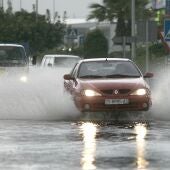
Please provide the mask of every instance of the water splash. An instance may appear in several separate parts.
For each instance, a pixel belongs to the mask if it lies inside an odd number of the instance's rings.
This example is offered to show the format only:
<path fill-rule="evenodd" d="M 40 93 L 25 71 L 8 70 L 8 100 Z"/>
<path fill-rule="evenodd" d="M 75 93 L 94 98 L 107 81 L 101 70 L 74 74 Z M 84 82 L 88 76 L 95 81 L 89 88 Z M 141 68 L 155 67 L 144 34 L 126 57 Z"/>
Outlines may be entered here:
<path fill-rule="evenodd" d="M 153 83 L 152 81 L 153 87 L 152 95 L 153 97 L 153 106 L 151 111 L 154 118 L 161 120 L 170 120 L 170 69 L 168 68 L 164 68 L 164 70 L 159 71 L 157 75 L 156 73 Z"/>
<path fill-rule="evenodd" d="M 68 69 L 55 69 L 47 68 L 47 69 L 35 67 L 36 68 L 31 68 L 28 77 L 27 83 L 23 83 L 17 79 L 12 78 L 8 77 L 2 78 L 0 80 L 0 119 L 23 119 L 44 120 L 53 120 L 73 118 L 79 114 L 75 107 L 71 98 L 64 90 L 63 85 L 63 75 L 69 71 Z"/>

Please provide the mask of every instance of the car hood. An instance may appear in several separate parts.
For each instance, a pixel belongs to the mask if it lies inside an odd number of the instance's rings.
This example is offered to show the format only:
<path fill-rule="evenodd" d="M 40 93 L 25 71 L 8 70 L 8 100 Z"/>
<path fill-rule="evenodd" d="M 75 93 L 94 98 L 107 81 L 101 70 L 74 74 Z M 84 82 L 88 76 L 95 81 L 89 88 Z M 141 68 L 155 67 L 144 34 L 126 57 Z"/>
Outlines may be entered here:
<path fill-rule="evenodd" d="M 133 90 L 134 89 L 148 87 L 148 85 L 142 77 L 138 78 L 125 78 L 109 79 L 97 79 L 93 80 L 89 79 L 78 79 L 78 84 L 82 87 L 80 88 L 87 89 L 93 89 L 98 90 L 117 89 L 129 89 Z"/>

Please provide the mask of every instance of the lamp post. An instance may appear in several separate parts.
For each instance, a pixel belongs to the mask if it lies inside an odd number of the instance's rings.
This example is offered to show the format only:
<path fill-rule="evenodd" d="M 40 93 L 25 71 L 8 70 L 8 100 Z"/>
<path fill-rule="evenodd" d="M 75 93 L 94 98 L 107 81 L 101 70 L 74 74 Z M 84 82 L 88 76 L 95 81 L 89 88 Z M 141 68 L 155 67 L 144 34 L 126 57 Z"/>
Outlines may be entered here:
<path fill-rule="evenodd" d="M 1 4 L 0 8 L 2 8 L 2 10 L 4 5 L 3 0 L 1 0 L 1 2 L 0 6 Z"/>
<path fill-rule="evenodd" d="M 132 60 L 136 59 L 135 58 L 136 53 L 135 46 L 135 0 L 131 0 L 131 30 L 132 42 L 131 51 L 132 49 L 131 54 Z"/>
<path fill-rule="evenodd" d="M 22 9 L 22 0 L 20 0 L 20 12 Z"/>
<path fill-rule="evenodd" d="M 36 0 L 36 23 L 38 20 L 38 0 Z"/>
<path fill-rule="evenodd" d="M 53 24 L 55 21 L 55 0 L 53 0 Z"/>

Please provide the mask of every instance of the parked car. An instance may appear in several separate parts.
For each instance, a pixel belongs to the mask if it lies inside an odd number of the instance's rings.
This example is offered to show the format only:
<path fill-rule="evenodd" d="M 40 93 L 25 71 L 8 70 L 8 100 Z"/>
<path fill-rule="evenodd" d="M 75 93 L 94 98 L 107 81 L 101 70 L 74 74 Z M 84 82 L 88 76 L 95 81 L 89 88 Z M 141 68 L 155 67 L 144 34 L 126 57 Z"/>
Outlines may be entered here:
<path fill-rule="evenodd" d="M 74 66 L 81 58 L 79 56 L 71 55 L 62 55 L 56 54 L 58 55 L 45 55 L 42 60 L 41 66 L 44 67 L 68 67 L 66 68 L 70 67 L 74 67 Z"/>
<path fill-rule="evenodd" d="M 24 47 L 22 45 L 14 44 L 0 44 L 0 77 L 17 77 L 20 81 L 25 82 L 27 81 L 27 75 L 29 68 L 29 59 L 26 54 Z"/>
<path fill-rule="evenodd" d="M 124 111 L 145 111 L 149 110 L 149 109 L 152 104 L 151 95 L 151 91 L 149 86 L 145 80 L 145 78 L 153 77 L 153 73 L 147 73 L 143 76 L 141 72 L 134 62 L 128 59 L 115 58 L 111 58 L 107 59 L 104 58 L 100 59 L 85 59 L 78 62 L 73 69 L 70 74 L 64 75 L 64 86 L 67 91 L 72 95 L 76 106 L 82 112 L 103 112 Z"/>

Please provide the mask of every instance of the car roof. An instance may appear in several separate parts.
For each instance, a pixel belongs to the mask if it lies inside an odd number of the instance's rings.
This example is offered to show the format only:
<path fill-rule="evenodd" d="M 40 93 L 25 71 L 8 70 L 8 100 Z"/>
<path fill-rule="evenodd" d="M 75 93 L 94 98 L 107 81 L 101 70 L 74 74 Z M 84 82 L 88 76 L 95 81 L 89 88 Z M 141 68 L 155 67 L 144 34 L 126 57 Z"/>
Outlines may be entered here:
<path fill-rule="evenodd" d="M 44 55 L 44 57 L 54 57 L 52 58 L 59 57 L 63 57 L 76 58 L 81 58 L 79 56 L 71 55 L 57 54 L 46 54 L 48 55 Z"/>
<path fill-rule="evenodd" d="M 16 44 L 12 44 L 0 43 L 0 46 L 6 46 L 19 47 L 24 47 L 22 45 Z"/>
<path fill-rule="evenodd" d="M 97 61 L 107 61 L 105 60 L 110 61 L 132 61 L 130 59 L 126 58 L 93 58 L 89 59 L 83 59 L 79 62 L 81 63 L 84 62 Z"/>

